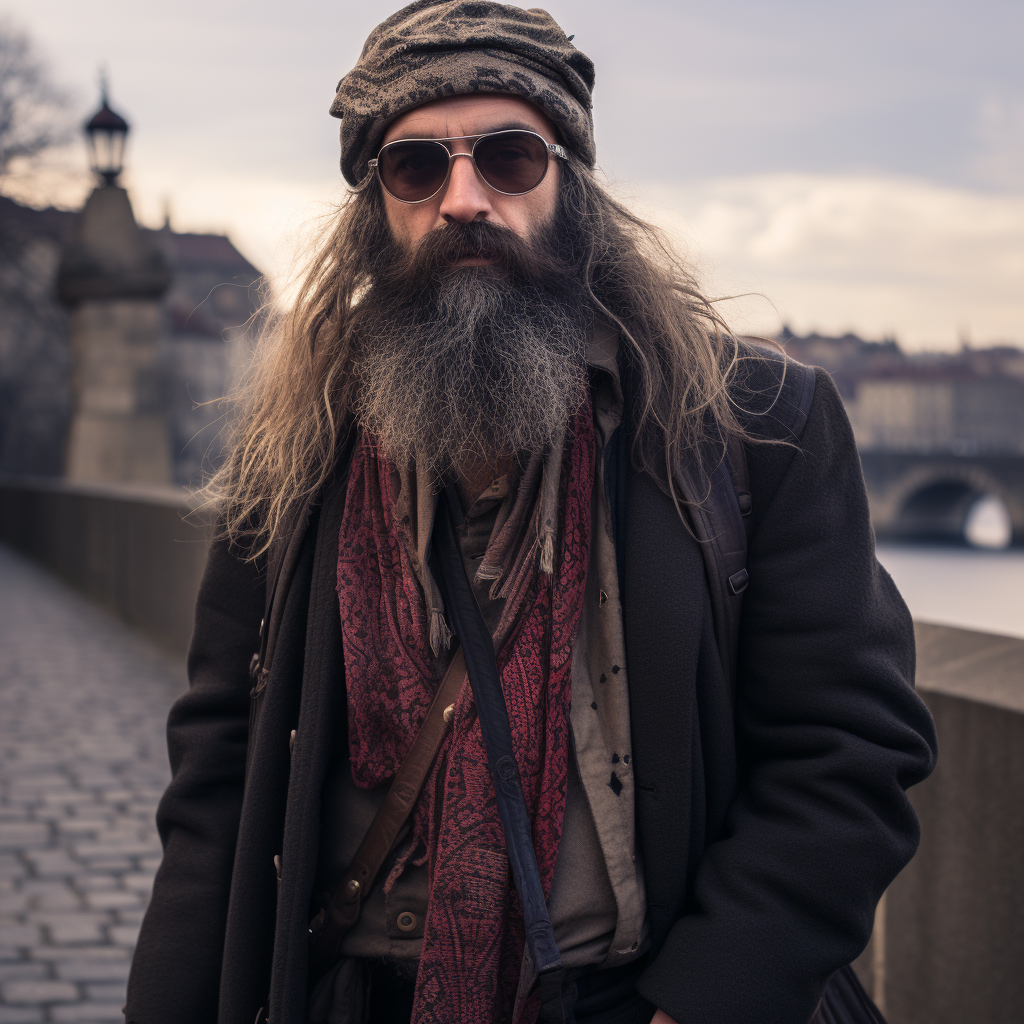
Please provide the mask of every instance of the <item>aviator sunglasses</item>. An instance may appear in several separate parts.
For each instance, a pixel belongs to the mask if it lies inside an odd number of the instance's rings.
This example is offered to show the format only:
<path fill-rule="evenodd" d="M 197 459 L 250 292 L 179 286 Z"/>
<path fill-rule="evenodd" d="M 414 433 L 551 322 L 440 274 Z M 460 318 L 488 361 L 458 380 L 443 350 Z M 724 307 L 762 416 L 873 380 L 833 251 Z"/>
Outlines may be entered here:
<path fill-rule="evenodd" d="M 444 186 L 449 176 L 452 161 L 458 157 L 470 157 L 484 183 L 498 193 L 513 196 L 524 195 L 539 186 L 546 174 L 551 154 L 567 160 L 567 153 L 563 147 L 548 142 L 533 131 L 511 129 L 481 135 L 444 138 L 399 140 L 385 145 L 368 164 L 370 172 L 376 171 L 382 186 L 394 199 L 407 204 L 422 203 L 434 197 Z M 470 152 L 452 152 L 447 143 L 473 139 Z"/>

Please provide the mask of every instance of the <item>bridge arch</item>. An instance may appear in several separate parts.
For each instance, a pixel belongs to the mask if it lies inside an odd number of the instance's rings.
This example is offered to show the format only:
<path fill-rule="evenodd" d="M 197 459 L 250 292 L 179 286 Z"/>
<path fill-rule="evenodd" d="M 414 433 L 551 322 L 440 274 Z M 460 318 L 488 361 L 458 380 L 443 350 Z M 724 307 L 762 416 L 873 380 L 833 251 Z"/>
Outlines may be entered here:
<path fill-rule="evenodd" d="M 890 499 L 896 511 L 891 534 L 898 538 L 955 542 L 965 542 L 968 517 L 981 499 L 990 496 L 998 499 L 1008 512 L 1013 506 L 1013 496 L 1008 493 L 998 478 L 979 465 L 935 465 L 910 472 L 895 489 Z"/>

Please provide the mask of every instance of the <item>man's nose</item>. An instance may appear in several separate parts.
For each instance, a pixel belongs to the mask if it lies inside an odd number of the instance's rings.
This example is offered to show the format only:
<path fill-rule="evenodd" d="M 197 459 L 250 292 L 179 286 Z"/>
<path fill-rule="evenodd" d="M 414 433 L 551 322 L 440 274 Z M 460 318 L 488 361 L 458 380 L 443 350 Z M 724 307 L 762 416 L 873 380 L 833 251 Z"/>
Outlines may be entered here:
<path fill-rule="evenodd" d="M 448 181 L 440 206 L 440 214 L 448 221 L 463 223 L 486 219 L 492 211 L 490 189 L 480 180 L 473 161 L 468 154 L 457 154 L 452 160 Z"/>

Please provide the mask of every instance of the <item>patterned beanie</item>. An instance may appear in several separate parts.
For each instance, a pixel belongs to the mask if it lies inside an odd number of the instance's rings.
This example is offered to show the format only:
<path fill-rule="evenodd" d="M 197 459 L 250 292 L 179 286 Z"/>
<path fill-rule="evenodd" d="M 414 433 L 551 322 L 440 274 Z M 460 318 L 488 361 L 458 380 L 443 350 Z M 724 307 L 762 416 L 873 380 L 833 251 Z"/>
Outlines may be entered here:
<path fill-rule="evenodd" d="M 385 20 L 369 35 L 356 66 L 339 82 L 330 114 L 341 119 L 341 168 L 346 181 L 355 186 L 366 176 L 368 161 L 377 155 L 388 125 L 402 113 L 439 98 L 478 93 L 520 95 L 541 109 L 560 131 L 562 143 L 589 166 L 595 161 L 591 95 L 594 82 L 593 62 L 574 47 L 553 18 L 541 9 L 526 10 L 486 0 L 417 0 Z"/>

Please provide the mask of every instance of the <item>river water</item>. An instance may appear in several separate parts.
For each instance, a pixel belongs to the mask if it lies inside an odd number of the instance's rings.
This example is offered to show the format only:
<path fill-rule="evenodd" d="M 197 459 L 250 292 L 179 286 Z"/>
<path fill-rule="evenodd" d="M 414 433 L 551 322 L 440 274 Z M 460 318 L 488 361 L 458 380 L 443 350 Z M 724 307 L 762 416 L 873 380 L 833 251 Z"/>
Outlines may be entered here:
<path fill-rule="evenodd" d="M 1024 550 L 988 550 L 927 545 L 878 544 L 878 559 L 895 580 L 915 619 L 1024 638 Z"/>

